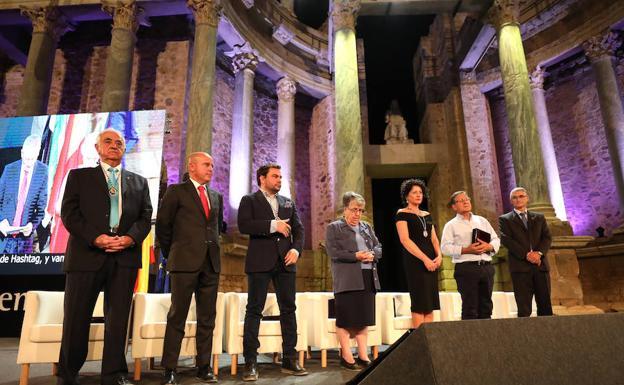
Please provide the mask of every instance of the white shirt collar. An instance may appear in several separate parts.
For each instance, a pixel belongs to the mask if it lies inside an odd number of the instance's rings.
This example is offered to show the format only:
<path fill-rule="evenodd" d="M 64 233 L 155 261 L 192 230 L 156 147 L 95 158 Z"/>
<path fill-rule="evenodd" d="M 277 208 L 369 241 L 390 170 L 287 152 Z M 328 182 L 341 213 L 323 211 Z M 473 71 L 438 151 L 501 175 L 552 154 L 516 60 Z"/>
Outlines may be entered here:
<path fill-rule="evenodd" d="M 103 161 L 100 161 L 100 165 L 104 171 L 106 175 L 108 175 L 108 171 L 111 167 L 115 169 L 119 172 L 121 171 L 121 163 L 115 167 L 112 166 L 108 164 Z"/>
<path fill-rule="evenodd" d="M 260 189 L 261 193 L 262 192 L 265 197 L 274 198 L 278 195 L 276 194 L 272 194 L 265 190 L 261 188 Z"/>
<path fill-rule="evenodd" d="M 207 189 L 205 185 L 203 185 L 196 181 L 192 178 L 189 177 L 190 180 L 193 184 L 196 190 L 197 190 L 199 186 L 204 186 L 206 189 L 207 192 Z"/>
<path fill-rule="evenodd" d="M 473 215 L 470 211 L 469 216 L 468 220 L 467 218 L 466 220 L 463 215 L 458 213 L 456 215 L 456 219 L 460 220 L 469 221 L 473 218 Z"/>
<path fill-rule="evenodd" d="M 513 209 L 515 213 L 519 215 L 523 213 L 526 214 L 528 214 L 528 210 L 525 209 L 524 211 L 520 211 L 514 208 L 515 209 Z"/>

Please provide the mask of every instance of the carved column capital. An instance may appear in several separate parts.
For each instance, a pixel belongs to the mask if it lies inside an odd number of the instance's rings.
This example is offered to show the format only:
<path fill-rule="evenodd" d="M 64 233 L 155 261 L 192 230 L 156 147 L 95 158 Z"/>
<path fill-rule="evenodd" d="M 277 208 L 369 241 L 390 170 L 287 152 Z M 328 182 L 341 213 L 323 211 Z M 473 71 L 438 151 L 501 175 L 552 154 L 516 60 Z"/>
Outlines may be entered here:
<path fill-rule="evenodd" d="M 221 8 L 220 0 L 187 0 L 187 4 L 193 11 L 194 16 L 196 24 L 207 24 L 214 28 L 218 28 L 219 19 L 221 12 L 222 6 Z"/>
<path fill-rule="evenodd" d="M 111 15 L 113 19 L 113 29 L 124 29 L 136 33 L 138 26 L 138 13 L 142 11 L 136 4 L 134 0 L 124 2 L 122 1 L 112 1 L 108 0 L 103 2 L 102 7 L 103 10 Z"/>
<path fill-rule="evenodd" d="M 334 0 L 331 12 L 333 27 L 334 32 L 344 29 L 348 29 L 355 30 L 356 20 L 361 4 L 361 0 Z"/>
<path fill-rule="evenodd" d="M 488 22 L 494 25 L 499 30 L 506 25 L 511 24 L 519 25 L 520 5 L 521 0 L 494 0 L 494 1 L 486 16 Z"/>
<path fill-rule="evenodd" d="M 258 56 L 251 52 L 241 52 L 236 54 L 232 58 L 232 65 L 234 73 L 236 74 L 241 71 L 247 69 L 255 72 L 256 67 L 259 62 Z"/>
<path fill-rule="evenodd" d="M 286 75 L 277 82 L 276 89 L 279 101 L 291 102 L 295 100 L 294 99 L 296 94 L 296 82 Z"/>
<path fill-rule="evenodd" d="M 475 84 L 477 83 L 475 71 L 461 71 L 459 72 L 460 76 L 460 82 L 463 84 Z"/>
<path fill-rule="evenodd" d="M 56 42 L 66 31 L 71 30 L 71 26 L 67 22 L 63 15 L 59 11 L 57 7 L 50 6 L 42 7 L 28 7 L 22 6 L 20 9 L 22 14 L 26 16 L 31 20 L 33 27 L 33 33 L 42 33 L 50 35 Z"/>
<path fill-rule="evenodd" d="M 538 65 L 533 72 L 532 71 L 529 77 L 531 89 L 543 89 L 544 83 L 545 71 L 542 67 Z"/>
<path fill-rule="evenodd" d="M 583 48 L 587 57 L 588 57 L 591 63 L 602 58 L 612 56 L 617 48 L 618 44 L 617 34 L 610 31 L 605 32 L 595 36 L 582 43 Z"/>

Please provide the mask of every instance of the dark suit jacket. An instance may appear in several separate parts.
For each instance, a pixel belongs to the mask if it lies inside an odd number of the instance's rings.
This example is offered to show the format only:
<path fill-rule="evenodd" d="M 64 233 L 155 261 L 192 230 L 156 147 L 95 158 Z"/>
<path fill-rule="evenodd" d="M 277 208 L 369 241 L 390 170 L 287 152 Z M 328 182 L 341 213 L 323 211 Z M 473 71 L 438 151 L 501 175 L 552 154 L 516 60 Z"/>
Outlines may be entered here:
<path fill-rule="evenodd" d="M 21 223 L 24 225 L 31 222 L 33 226 L 33 231 L 31 237 L 35 234 L 35 231 L 42 220 L 44 216 L 48 197 L 47 189 L 48 173 L 48 166 L 40 161 L 36 161 L 31 179 L 22 214 Z M 18 199 L 22 161 L 18 160 L 5 166 L 5 168 L 0 179 L 0 220 L 7 219 L 12 226 Z M 4 249 L 5 239 L 0 239 L 0 251 Z"/>
<path fill-rule="evenodd" d="M 241 200 L 238 213 L 238 226 L 241 233 L 250 235 L 250 240 L 247 252 L 245 267 L 245 273 L 264 272 L 273 270 L 279 258 L 283 260 L 289 249 L 296 249 L 301 255 L 304 239 L 304 230 L 293 201 L 281 195 L 277 195 L 278 205 L 278 217 L 283 220 L 289 219 L 288 223 L 291 227 L 291 234 L 288 238 L 279 233 L 270 233 L 270 223 L 274 216 L 270 205 L 261 190 L 256 192 L 245 196 Z M 296 264 L 286 266 L 286 271 L 296 272 Z"/>
<path fill-rule="evenodd" d="M 210 214 L 207 220 L 198 193 L 191 180 L 185 182 L 169 186 L 163 198 L 158 212 L 156 226 L 156 234 L 159 240 L 164 257 L 167 258 L 167 270 L 171 272 L 192 272 L 199 271 L 208 255 L 215 272 L 220 272 L 220 255 L 219 236 L 223 220 L 223 199 L 219 193 L 207 188 L 210 205 Z"/>
<path fill-rule="evenodd" d="M 528 220 L 528 229 L 525 228 L 521 218 L 513 210 L 499 217 L 499 223 L 501 235 L 501 242 L 509 250 L 509 266 L 510 272 L 529 272 L 532 264 L 526 260 L 527 253 L 531 250 L 543 253 L 540 271 L 549 271 L 549 265 L 547 256 L 551 243 L 551 235 L 546 222 L 544 215 L 539 213 L 529 211 L 527 216 Z"/>
<path fill-rule="evenodd" d="M 356 258 L 355 253 L 359 251 L 355 237 L 355 233 L 352 227 L 347 224 L 342 218 L 329 224 L 326 230 L 326 246 L 327 252 L 332 261 L 333 288 L 335 293 L 357 290 L 361 290 L 365 289 L 360 261 Z M 378 240 L 374 232 L 368 223 L 361 221 L 360 234 L 364 239 L 369 250 L 373 251 L 375 257 L 372 268 L 375 288 L 380 291 L 380 286 L 377 272 L 376 265 L 382 254 L 381 244 Z"/>
<path fill-rule="evenodd" d="M 83 168 L 71 170 L 68 176 L 63 198 L 61 210 L 61 217 L 64 224 L 70 234 L 65 255 L 64 266 L 64 271 L 96 271 L 102 266 L 106 258 L 114 257 L 120 266 L 135 268 L 140 268 L 142 264 L 142 250 L 141 245 L 144 239 L 150 231 L 152 210 L 147 180 L 141 176 L 126 170 L 121 170 L 122 206 L 122 212 L 117 234 L 122 235 L 128 235 L 134 240 L 135 245 L 116 253 L 107 253 L 93 245 L 94 240 L 100 235 L 109 233 L 110 199 L 105 175 L 101 166 L 90 168 Z"/>

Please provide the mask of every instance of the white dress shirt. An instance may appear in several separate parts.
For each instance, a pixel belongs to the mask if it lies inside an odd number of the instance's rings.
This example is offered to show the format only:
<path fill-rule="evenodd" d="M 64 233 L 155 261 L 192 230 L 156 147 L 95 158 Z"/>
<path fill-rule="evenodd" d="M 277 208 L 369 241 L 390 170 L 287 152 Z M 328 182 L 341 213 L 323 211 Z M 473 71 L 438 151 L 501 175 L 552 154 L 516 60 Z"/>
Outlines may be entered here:
<path fill-rule="evenodd" d="M 500 240 L 496 233 L 488 221 L 483 217 L 470 213 L 469 219 L 465 219 L 462 215 L 458 214 L 455 217 L 445 224 L 442 234 L 441 241 L 441 250 L 443 254 L 452 256 L 452 263 L 459 263 L 473 261 L 491 261 L 493 256 L 498 250 L 500 246 Z M 461 254 L 462 247 L 468 247 L 472 242 L 472 230 L 476 228 L 488 232 L 491 236 L 490 244 L 495 249 L 490 252 L 479 254 Z"/>
<path fill-rule="evenodd" d="M 209 210 L 211 208 L 210 201 L 208 193 L 208 188 L 204 185 L 203 185 L 191 178 L 189 178 L 190 180 L 193 184 L 195 188 L 195 190 L 198 194 L 198 196 L 202 194 L 201 193 L 198 189 L 199 186 L 204 186 L 205 190 L 204 194 L 206 195 Z"/>
<path fill-rule="evenodd" d="M 277 213 L 279 209 L 279 203 L 277 199 L 277 194 L 272 194 L 267 191 L 260 189 L 270 206 L 274 215 L 275 219 L 270 221 L 270 233 L 274 233 L 277 232 L 277 222 L 280 218 L 278 217 Z M 299 253 L 296 249 L 292 249 L 289 251 L 294 251 L 299 257 Z"/>

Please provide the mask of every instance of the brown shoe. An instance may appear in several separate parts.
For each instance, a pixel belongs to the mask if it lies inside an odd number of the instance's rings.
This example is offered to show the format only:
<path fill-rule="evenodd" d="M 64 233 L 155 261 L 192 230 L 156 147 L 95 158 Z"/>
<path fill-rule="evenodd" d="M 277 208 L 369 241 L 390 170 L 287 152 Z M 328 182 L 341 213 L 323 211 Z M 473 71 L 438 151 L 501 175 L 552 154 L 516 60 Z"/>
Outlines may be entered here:
<path fill-rule="evenodd" d="M 257 362 L 246 362 L 242 377 L 243 381 L 256 381 L 258 378 L 258 373 Z"/>

